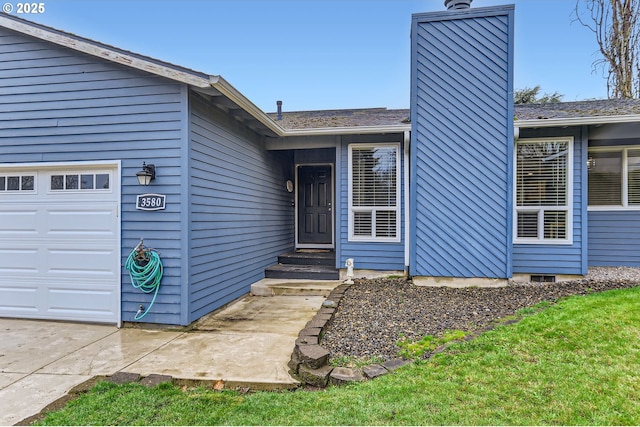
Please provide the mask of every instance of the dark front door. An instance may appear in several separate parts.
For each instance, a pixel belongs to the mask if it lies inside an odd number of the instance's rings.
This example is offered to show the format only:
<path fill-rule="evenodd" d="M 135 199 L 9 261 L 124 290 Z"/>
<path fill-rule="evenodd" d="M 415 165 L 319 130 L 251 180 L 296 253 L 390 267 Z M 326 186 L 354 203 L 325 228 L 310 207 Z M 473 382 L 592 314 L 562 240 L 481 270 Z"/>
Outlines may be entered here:
<path fill-rule="evenodd" d="M 332 173 L 331 166 L 299 166 L 298 172 L 298 244 L 332 245 L 333 221 L 332 198 Z"/>

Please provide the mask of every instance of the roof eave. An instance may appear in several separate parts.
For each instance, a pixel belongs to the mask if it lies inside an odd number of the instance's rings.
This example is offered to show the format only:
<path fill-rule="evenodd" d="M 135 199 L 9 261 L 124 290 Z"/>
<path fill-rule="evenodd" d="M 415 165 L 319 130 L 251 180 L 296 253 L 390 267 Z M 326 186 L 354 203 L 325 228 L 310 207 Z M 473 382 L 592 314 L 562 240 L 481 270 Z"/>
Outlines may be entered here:
<path fill-rule="evenodd" d="M 334 135 L 372 134 L 401 133 L 411 130 L 411 124 L 404 124 L 402 125 L 363 126 L 339 127 L 310 128 L 306 129 L 286 129 L 283 136 L 311 136 Z"/>
<path fill-rule="evenodd" d="M 210 86 L 214 88 L 245 111 L 278 136 L 285 136 L 286 130 L 279 125 L 258 107 L 220 76 L 210 76 Z"/>
<path fill-rule="evenodd" d="M 514 121 L 514 126 L 520 128 L 537 128 L 560 127 L 595 125 L 614 124 L 634 122 L 640 122 L 640 115 L 635 114 L 634 115 L 600 116 L 567 118 L 548 119 L 518 120 Z"/>

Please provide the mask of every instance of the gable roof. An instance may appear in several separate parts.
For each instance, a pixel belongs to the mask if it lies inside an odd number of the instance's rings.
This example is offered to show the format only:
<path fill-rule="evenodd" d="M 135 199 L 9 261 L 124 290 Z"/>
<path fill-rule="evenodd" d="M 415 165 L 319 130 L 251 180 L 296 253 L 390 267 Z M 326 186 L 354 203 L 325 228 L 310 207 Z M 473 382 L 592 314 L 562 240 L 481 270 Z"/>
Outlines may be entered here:
<path fill-rule="evenodd" d="M 41 40 L 49 42 L 122 65 L 140 70 L 178 82 L 188 85 L 196 91 L 210 97 L 214 97 L 229 114 L 234 115 L 243 122 L 248 122 L 249 126 L 266 134 L 279 137 L 284 131 L 279 125 L 269 118 L 266 114 L 219 75 L 211 75 L 128 51 L 23 19 L 4 13 L 0 13 L 0 26 Z M 224 102 L 219 97 L 225 97 Z"/>

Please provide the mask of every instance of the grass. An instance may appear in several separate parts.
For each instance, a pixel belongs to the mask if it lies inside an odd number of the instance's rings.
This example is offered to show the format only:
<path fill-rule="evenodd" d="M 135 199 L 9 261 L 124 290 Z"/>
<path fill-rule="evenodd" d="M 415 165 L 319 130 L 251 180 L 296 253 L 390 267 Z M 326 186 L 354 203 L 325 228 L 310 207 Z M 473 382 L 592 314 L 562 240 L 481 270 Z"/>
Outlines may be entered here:
<path fill-rule="evenodd" d="M 421 357 L 426 353 L 433 351 L 442 346 L 451 342 L 463 340 L 467 335 L 466 332 L 458 330 L 452 330 L 450 331 L 445 331 L 441 337 L 427 335 L 417 341 L 410 341 L 401 336 L 401 340 L 397 344 L 400 349 L 399 354 L 402 357 L 410 359 L 416 359 Z"/>
<path fill-rule="evenodd" d="M 200 388 L 185 390 L 169 385 L 161 385 L 151 389 L 135 384 L 117 386 L 104 381 L 59 411 L 50 414 L 40 423 L 52 425 L 397 425 L 640 425 L 640 287 L 565 299 L 542 310 L 533 310 L 518 323 L 500 326 L 469 341 L 450 344 L 445 351 L 427 360 L 410 365 L 372 381 L 319 391 L 237 393 Z"/>
<path fill-rule="evenodd" d="M 355 356 L 340 356 L 338 357 L 332 357 L 330 360 L 330 365 L 336 367 L 361 368 L 368 365 L 384 363 L 385 359 L 376 356 L 367 358 L 359 358 Z"/>

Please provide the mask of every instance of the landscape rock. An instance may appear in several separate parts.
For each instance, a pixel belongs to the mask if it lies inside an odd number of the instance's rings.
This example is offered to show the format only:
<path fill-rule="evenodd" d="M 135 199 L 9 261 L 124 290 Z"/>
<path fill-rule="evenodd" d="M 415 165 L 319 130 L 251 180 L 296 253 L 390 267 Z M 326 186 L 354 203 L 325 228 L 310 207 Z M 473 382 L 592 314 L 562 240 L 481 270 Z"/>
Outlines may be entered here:
<path fill-rule="evenodd" d="M 372 379 L 386 374 L 390 372 L 381 365 L 377 364 L 374 364 L 363 367 L 363 373 L 367 378 Z"/>
<path fill-rule="evenodd" d="M 303 345 L 296 347 L 297 352 L 299 361 L 303 364 L 313 369 L 317 369 L 323 366 L 328 364 L 329 356 L 329 351 L 319 345 Z"/>
<path fill-rule="evenodd" d="M 441 287 L 419 287 L 404 279 L 356 279 L 354 284 L 347 288 L 324 332 L 320 345 L 329 350 L 331 358 L 340 357 L 367 359 L 376 358 L 387 361 L 397 358 L 400 349 L 397 345 L 399 340 L 417 341 L 427 335 L 440 336 L 446 331 L 461 330 L 471 335 L 490 329 L 522 309 L 545 301 L 553 304 L 560 298 L 576 295 L 582 295 L 614 289 L 636 287 L 640 282 L 640 269 L 625 267 L 592 267 L 584 279 L 565 282 L 545 283 L 510 283 L 506 287 L 488 288 L 473 287 L 463 288 Z M 425 352 L 422 358 L 429 358 L 434 352 Z"/>
<path fill-rule="evenodd" d="M 107 378 L 107 380 L 115 384 L 119 385 L 128 383 L 137 382 L 141 379 L 141 374 L 119 371 Z"/>
<path fill-rule="evenodd" d="M 141 379 L 139 383 L 148 387 L 153 387 L 163 383 L 171 383 L 173 380 L 172 376 L 155 374 L 150 374 L 150 375 Z"/>
<path fill-rule="evenodd" d="M 382 367 L 389 371 L 393 371 L 399 368 L 408 364 L 412 363 L 412 361 L 410 360 L 395 358 L 382 363 Z"/>
<path fill-rule="evenodd" d="M 352 382 L 358 382 L 366 380 L 361 373 L 355 369 L 342 367 L 335 367 L 332 371 L 329 377 L 329 383 L 335 385 L 341 385 Z"/>
<path fill-rule="evenodd" d="M 321 367 L 317 369 L 314 369 L 304 365 L 301 365 L 298 374 L 300 380 L 305 384 L 311 385 L 317 387 L 323 388 L 327 386 L 329 376 L 333 369 L 331 366 L 326 365 Z"/>

